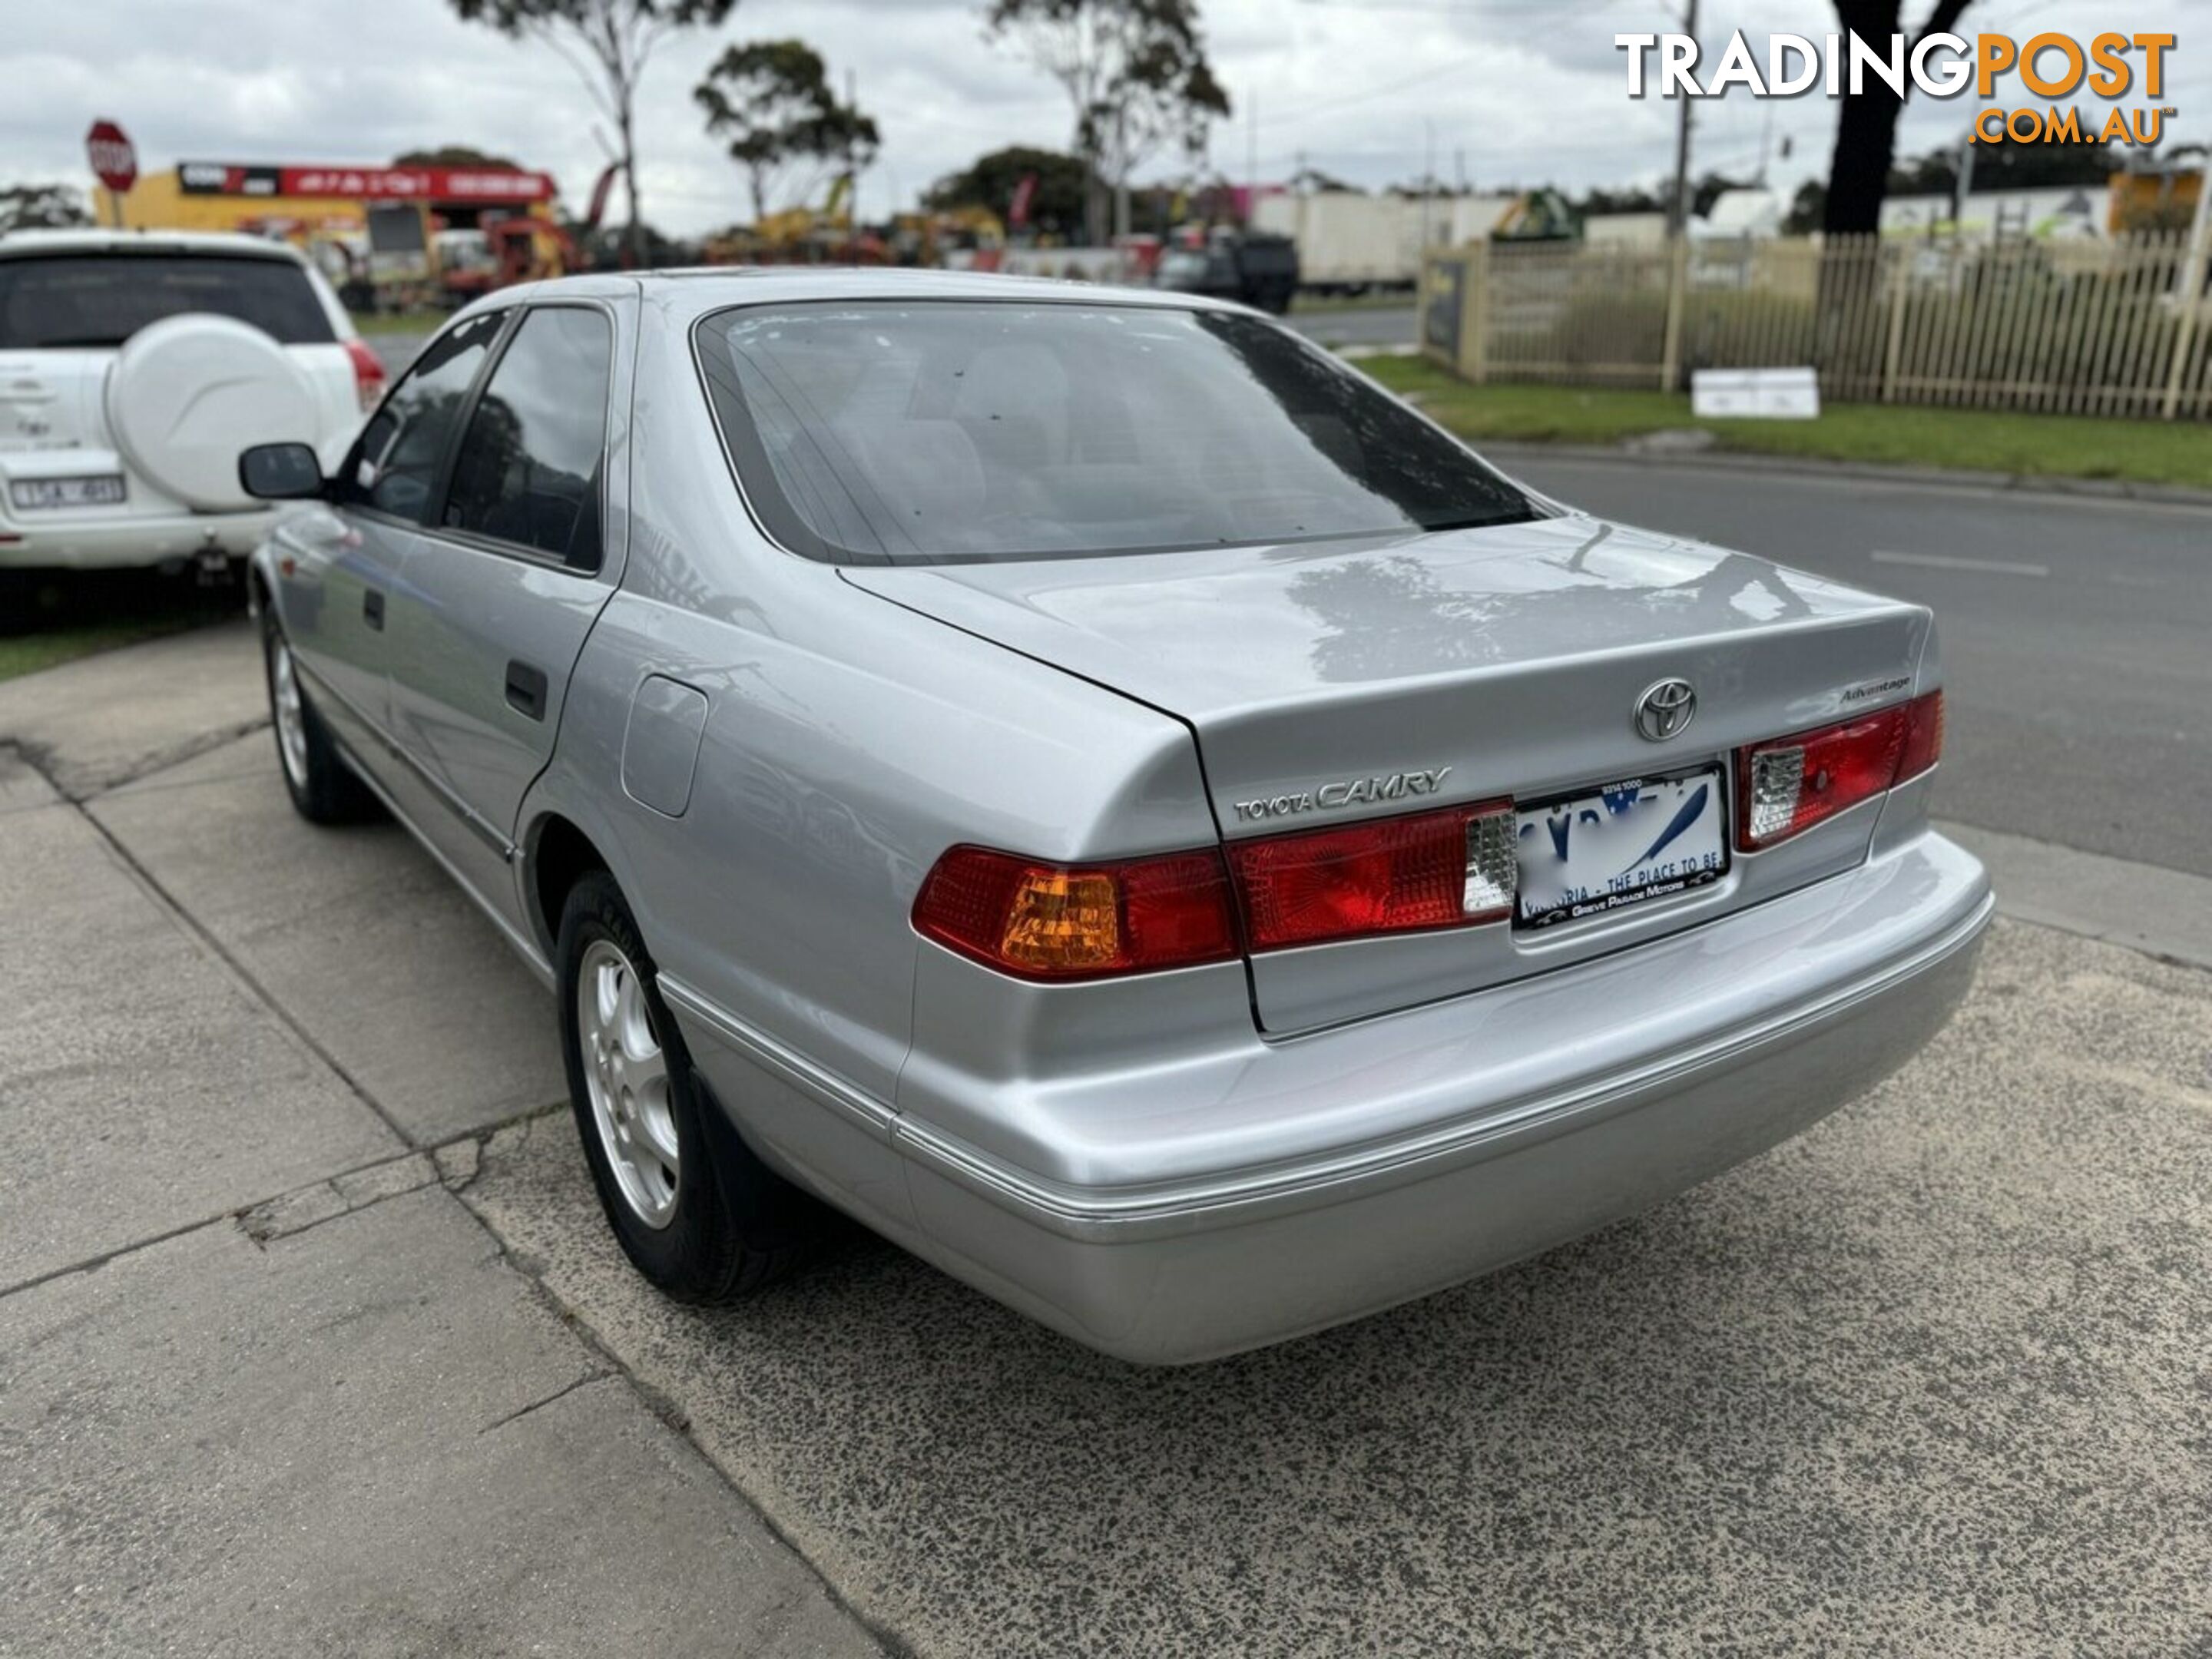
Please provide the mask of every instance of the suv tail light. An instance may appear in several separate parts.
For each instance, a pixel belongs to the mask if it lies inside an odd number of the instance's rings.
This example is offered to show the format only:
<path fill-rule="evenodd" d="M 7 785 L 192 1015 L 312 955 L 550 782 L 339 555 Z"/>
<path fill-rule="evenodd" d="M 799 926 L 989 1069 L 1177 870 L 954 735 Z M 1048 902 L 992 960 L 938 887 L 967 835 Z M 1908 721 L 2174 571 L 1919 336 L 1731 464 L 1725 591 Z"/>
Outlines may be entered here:
<path fill-rule="evenodd" d="M 1227 878 L 1219 853 L 1206 851 L 1108 863 L 1064 866 L 974 847 L 957 847 L 947 852 L 931 870 L 917 896 L 912 919 L 918 931 L 950 948 L 1008 974 L 1040 981 L 1085 979 L 1234 959 L 1240 954 Z"/>
<path fill-rule="evenodd" d="M 1943 726 L 1942 692 L 1937 692 L 1843 723 L 1762 743 L 1738 751 L 1738 843 L 1747 851 L 1770 847 L 1930 769 L 1940 757 Z"/>
<path fill-rule="evenodd" d="M 1510 800 L 1231 843 L 1229 852 L 1254 950 L 1492 921 L 1510 913 L 1518 882 L 1515 815 Z"/>
<path fill-rule="evenodd" d="M 383 394 L 386 379 L 386 371 L 380 359 L 364 341 L 357 337 L 345 341 L 344 345 L 353 369 L 360 409 L 364 415 L 373 410 Z"/>

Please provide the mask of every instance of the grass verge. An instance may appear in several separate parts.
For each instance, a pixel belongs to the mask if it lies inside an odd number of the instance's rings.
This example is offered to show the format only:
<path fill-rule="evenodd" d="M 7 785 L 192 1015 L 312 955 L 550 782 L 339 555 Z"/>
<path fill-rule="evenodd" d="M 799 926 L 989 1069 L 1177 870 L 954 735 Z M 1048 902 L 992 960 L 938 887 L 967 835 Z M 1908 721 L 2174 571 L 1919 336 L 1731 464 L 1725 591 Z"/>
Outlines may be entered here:
<path fill-rule="evenodd" d="M 451 312 L 436 310 L 421 310 L 410 312 L 353 312 L 349 313 L 357 331 L 364 335 L 379 334 L 428 334 L 434 331 L 451 318 Z"/>
<path fill-rule="evenodd" d="M 161 577 L 149 572 L 64 574 L 33 581 L 17 573 L 0 573 L 0 682 L 84 656 L 225 619 L 243 611 L 243 597 L 234 586 L 198 587 L 185 577 Z"/>
<path fill-rule="evenodd" d="M 1421 356 L 1364 358 L 1358 367 L 1393 390 L 1413 398 L 1437 422 L 1468 440 L 1606 445 L 1662 430 L 1708 429 L 1718 450 L 1817 459 L 1991 471 L 2023 476 L 2119 480 L 2212 489 L 2212 428 L 2201 422 L 2164 422 L 1865 404 L 1832 404 L 1814 421 L 1699 420 L 1692 416 L 1687 397 L 1654 392 L 1512 384 L 1473 386 Z"/>

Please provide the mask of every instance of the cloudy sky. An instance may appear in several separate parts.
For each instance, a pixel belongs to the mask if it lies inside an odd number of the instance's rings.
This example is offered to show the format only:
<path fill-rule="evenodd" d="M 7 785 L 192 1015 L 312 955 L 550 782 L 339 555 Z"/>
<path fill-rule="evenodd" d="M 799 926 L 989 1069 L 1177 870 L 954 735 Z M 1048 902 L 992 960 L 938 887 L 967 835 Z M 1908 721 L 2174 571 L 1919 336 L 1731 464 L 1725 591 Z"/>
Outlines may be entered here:
<path fill-rule="evenodd" d="M 15 0 L 0 45 L 0 180 L 59 179 L 88 185 L 82 137 L 95 116 L 118 119 L 135 140 L 144 172 L 185 160 L 375 162 L 411 148 L 466 143 L 555 173 L 568 200 L 580 204 L 602 160 L 570 69 L 554 53 L 459 21 L 445 0 Z M 1202 0 L 1206 40 L 1237 114 L 1212 134 L 1212 161 L 1233 178 L 1284 179 L 1301 161 L 1370 186 L 1419 176 L 1432 145 L 1437 173 L 1483 187 L 1551 181 L 1571 187 L 1656 181 L 1670 165 L 1673 105 L 1628 100 L 1615 32 L 1675 28 L 1671 0 Z M 729 41 L 797 35 L 816 46 L 839 76 L 850 70 L 886 142 L 861 188 L 862 211 L 874 216 L 982 151 L 1015 142 L 1064 147 L 1072 121 L 1054 85 L 1012 52 L 984 42 L 979 0 L 742 0 L 720 31 L 676 37 L 653 58 L 645 82 L 640 139 L 648 216 L 673 233 L 691 234 L 749 216 L 738 174 L 703 131 L 689 92 L 712 57 Z M 1975 0 L 1961 27 L 2007 33 L 2173 30 L 2181 36 L 2162 101 L 2180 108 L 2169 140 L 2212 140 L 2212 34 L 2200 43 L 2183 16 L 2205 0 Z M 1769 153 L 1771 181 L 1786 188 L 1826 169 L 1834 107 L 1824 100 L 1755 100 L 1741 93 L 1699 104 L 1696 166 L 1749 174 Z M 1700 31 L 1711 55 L 1740 27 L 1758 49 L 1771 30 L 1819 33 L 1834 24 L 1820 0 L 1705 0 Z M 1915 98 L 1908 107 L 1903 148 L 1917 152 L 1962 134 L 1972 105 Z M 1927 0 L 1906 0 L 1916 21 Z"/>

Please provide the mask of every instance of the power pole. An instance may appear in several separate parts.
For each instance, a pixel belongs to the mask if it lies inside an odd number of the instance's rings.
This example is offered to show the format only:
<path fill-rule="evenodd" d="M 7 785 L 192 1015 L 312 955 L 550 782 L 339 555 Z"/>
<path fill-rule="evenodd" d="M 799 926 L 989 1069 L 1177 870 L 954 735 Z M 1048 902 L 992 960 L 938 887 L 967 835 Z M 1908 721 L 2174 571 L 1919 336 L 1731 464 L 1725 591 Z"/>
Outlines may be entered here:
<path fill-rule="evenodd" d="M 1673 393 L 1679 374 L 1680 336 L 1687 276 L 1687 222 L 1690 210 L 1689 169 L 1692 100 L 1685 94 L 1680 98 L 1676 147 L 1674 186 L 1668 213 L 1668 277 L 1659 390 Z M 1697 33 L 1698 0 L 1686 0 L 1685 27 L 1694 42 Z"/>
<path fill-rule="evenodd" d="M 1248 198 L 1246 221 L 1248 228 L 1255 214 L 1260 185 L 1258 158 L 1258 94 L 1255 93 L 1249 96 L 1248 106 Z"/>
<path fill-rule="evenodd" d="M 1960 234 L 1972 188 L 1977 148 L 1971 126 L 1959 145 L 1959 158 L 1955 165 L 1950 216 L 1954 235 Z"/>
<path fill-rule="evenodd" d="M 1114 208 L 1114 234 L 1117 240 L 1127 237 L 1129 233 L 1130 208 L 1128 182 L 1128 169 L 1126 145 L 1126 109 L 1124 106 L 1115 110 L 1115 179 Z"/>
<path fill-rule="evenodd" d="M 2191 227 L 2179 275 L 2180 322 L 2160 411 L 2162 419 L 2174 420 L 2179 413 L 2185 368 L 2199 325 L 2199 314 L 2205 306 L 2207 258 L 2212 256 L 2212 155 L 2207 155 L 2200 174 Z"/>
<path fill-rule="evenodd" d="M 848 117 L 845 154 L 847 179 L 846 212 L 848 252 L 849 256 L 854 238 L 860 223 L 859 204 L 859 172 L 857 161 L 856 138 L 850 124 L 850 117 L 857 114 L 856 72 L 849 67 L 846 70 L 846 87 Z"/>
<path fill-rule="evenodd" d="M 1690 209 L 1689 179 L 1692 100 L 1686 94 L 1679 98 L 1674 189 L 1668 216 L 1669 237 L 1678 237 L 1684 234 Z M 1698 33 L 1698 0 L 1686 0 L 1686 31 L 1694 41 Z"/>
<path fill-rule="evenodd" d="M 1420 243 L 1424 258 L 1431 244 L 1431 214 L 1435 178 L 1435 154 L 1433 119 L 1425 119 L 1425 152 L 1424 172 L 1421 185 Z"/>

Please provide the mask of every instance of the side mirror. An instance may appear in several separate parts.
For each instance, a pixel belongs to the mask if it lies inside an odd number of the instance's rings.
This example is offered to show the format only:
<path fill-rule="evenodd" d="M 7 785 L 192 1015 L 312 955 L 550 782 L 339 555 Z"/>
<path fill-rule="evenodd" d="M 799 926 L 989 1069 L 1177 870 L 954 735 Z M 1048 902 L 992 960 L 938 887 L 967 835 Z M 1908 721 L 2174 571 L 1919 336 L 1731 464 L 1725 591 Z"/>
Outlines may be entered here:
<path fill-rule="evenodd" d="M 239 485 L 249 496 L 270 501 L 313 499 L 324 495 L 325 483 L 317 453 L 310 445 L 301 442 L 279 442 L 258 445 L 242 451 L 238 462 Z"/>

